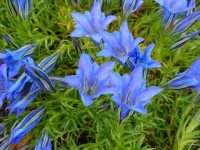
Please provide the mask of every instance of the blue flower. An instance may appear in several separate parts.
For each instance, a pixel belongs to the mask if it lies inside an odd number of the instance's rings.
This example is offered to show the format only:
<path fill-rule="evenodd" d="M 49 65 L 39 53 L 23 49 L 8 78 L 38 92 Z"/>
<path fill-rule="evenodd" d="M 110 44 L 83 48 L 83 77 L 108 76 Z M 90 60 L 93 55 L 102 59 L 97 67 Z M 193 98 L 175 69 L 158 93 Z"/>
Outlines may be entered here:
<path fill-rule="evenodd" d="M 46 132 L 44 132 L 38 142 L 35 148 L 35 150 L 51 150 L 51 140 L 48 133 Z"/>
<path fill-rule="evenodd" d="M 93 99 L 105 94 L 112 94 L 113 92 L 113 88 L 109 86 L 109 79 L 108 79 L 110 71 L 111 71 L 114 65 L 114 62 L 108 62 L 104 64 L 100 67 L 96 62 L 94 62 L 90 56 L 84 53 L 83 53 L 80 58 L 78 67 L 80 68 L 76 71 L 76 75 L 68 76 L 66 78 L 66 82 L 73 88 L 77 88 L 78 90 L 84 105 L 84 106 L 88 106 L 92 104 L 93 100 Z"/>
<path fill-rule="evenodd" d="M 46 90 L 50 92 L 55 92 L 55 88 L 49 77 L 43 69 L 34 63 L 33 59 L 29 58 L 25 61 L 24 62 L 23 67 L 24 65 L 25 72 L 38 86 L 39 87 L 43 90 Z"/>
<path fill-rule="evenodd" d="M 193 0 L 154 0 L 157 2 L 163 7 L 163 12 L 164 18 L 163 18 L 165 26 L 165 29 L 168 29 L 170 25 L 171 26 L 174 23 L 178 16 L 182 13 L 184 13 L 191 10 L 191 9 L 195 8 L 195 1 Z"/>
<path fill-rule="evenodd" d="M 22 65 L 22 61 L 27 58 L 31 56 L 35 49 L 35 46 L 33 44 L 27 45 L 26 45 L 14 51 L 8 50 L 7 48 L 6 53 L 0 52 L 0 60 L 2 60 L 5 64 L 6 62 L 9 71 L 8 72 L 9 77 L 13 77 L 17 75 Z"/>
<path fill-rule="evenodd" d="M 195 7 L 195 3 L 194 0 L 154 0 L 157 2 L 171 13 L 175 14 L 180 13 L 182 13 L 189 10 L 194 8 Z"/>
<path fill-rule="evenodd" d="M 173 44 L 170 49 L 172 50 L 175 49 L 179 48 L 189 41 L 190 40 L 194 39 L 196 36 L 197 35 L 199 35 L 200 34 L 200 30 L 198 30 L 182 37 L 173 43 Z"/>
<path fill-rule="evenodd" d="M 123 8 L 123 14 L 125 19 L 129 16 L 130 16 L 131 13 L 133 13 L 139 9 L 143 3 L 143 0 L 122 0 Z"/>
<path fill-rule="evenodd" d="M 31 66 L 32 64 L 35 68 L 32 74 L 32 68 L 31 70 L 28 74 L 24 73 L 19 77 L 17 81 L 8 89 L 8 98 L 11 102 L 10 103 L 7 107 L 7 109 L 10 109 L 10 114 L 17 112 L 17 118 L 27 106 L 43 91 L 41 90 L 47 90 L 46 87 L 48 87 L 53 86 L 52 88 L 54 89 L 54 84 L 59 83 L 63 86 L 66 86 L 66 83 L 64 81 L 64 77 L 52 77 L 47 75 L 54 67 L 56 63 L 57 59 L 59 55 L 58 54 L 54 54 L 46 58 L 40 63 L 37 65 L 31 61 Z M 44 86 L 44 82 L 46 84 L 51 84 L 49 85 L 51 86 L 47 85 Z M 40 70 L 36 71 L 38 67 L 39 69 Z M 38 75 L 35 74 L 39 73 Z M 44 74 L 44 79 L 43 76 Z"/>
<path fill-rule="evenodd" d="M 167 83 L 166 88 L 168 89 L 181 90 L 192 89 L 197 91 L 200 92 L 200 59 L 198 59 L 194 62 L 193 62 L 191 66 L 185 71 L 176 75 L 172 80 Z"/>
<path fill-rule="evenodd" d="M 157 62 L 152 60 L 150 55 L 152 50 L 154 46 L 154 44 L 150 44 L 146 49 L 144 53 L 141 52 L 138 44 L 140 44 L 143 40 L 143 38 L 140 38 L 134 39 L 128 28 L 126 20 L 121 24 L 120 31 L 116 31 L 112 33 L 105 33 L 103 37 L 104 41 L 104 47 L 96 56 L 112 57 L 116 58 L 121 64 L 125 66 L 130 68 L 132 70 L 137 66 L 142 65 L 145 69 L 150 68 L 154 68 L 161 67 L 161 64 Z"/>
<path fill-rule="evenodd" d="M 97 56 L 114 57 L 118 60 L 123 64 L 128 60 L 130 54 L 137 48 L 138 44 L 142 42 L 143 40 L 143 38 L 139 38 L 135 39 L 133 38 L 132 33 L 130 33 L 128 28 L 127 23 L 128 22 L 124 21 L 121 26 L 120 29 L 120 31 L 116 31 L 112 33 L 105 33 L 103 37 L 104 43 L 104 49 L 101 50 L 97 55 Z"/>
<path fill-rule="evenodd" d="M 141 52 L 139 48 L 140 47 L 137 47 L 135 52 L 131 53 L 128 61 L 125 66 L 127 66 L 130 70 L 134 70 L 137 66 L 141 66 L 145 69 L 157 68 L 161 68 L 162 66 L 159 62 L 152 60 L 151 55 L 151 53 L 153 49 L 155 46 L 156 45 L 152 43 L 150 44 L 149 44 L 146 48 L 144 52 Z"/>
<path fill-rule="evenodd" d="M 10 144 L 16 144 L 20 142 L 26 134 L 30 132 L 40 121 L 43 117 L 43 116 L 45 109 L 43 106 L 40 107 L 32 111 L 24 117 L 24 118 L 11 132 L 10 138 L 9 141 Z"/>
<path fill-rule="evenodd" d="M 27 18 L 31 8 L 32 0 L 13 0 L 13 5 L 14 3 L 15 8 L 22 18 L 25 19 Z"/>
<path fill-rule="evenodd" d="M 81 14 L 76 12 L 72 12 L 72 15 L 73 19 L 76 23 L 75 29 L 71 34 L 72 37 L 88 37 L 95 41 L 96 42 L 100 42 L 102 39 L 102 35 L 105 31 L 107 27 L 115 18 L 116 17 L 111 15 L 106 17 L 105 15 L 106 14 L 101 12 L 101 9 L 100 2 L 98 1 L 93 4 L 93 6 L 91 12 L 87 11 L 83 14 Z"/>
<path fill-rule="evenodd" d="M 185 16 L 180 19 L 175 23 L 174 24 L 173 30 L 172 33 L 174 34 L 186 32 L 194 23 L 200 19 L 200 11 L 196 11 L 198 12 L 194 12 L 189 15 Z"/>
<path fill-rule="evenodd" d="M 5 64 L 1 64 L 0 67 L 0 106 L 2 106 L 3 102 L 7 95 L 6 96 L 8 86 L 8 82 L 7 71 L 7 65 Z"/>
<path fill-rule="evenodd" d="M 197 22 L 200 18 L 200 11 L 193 12 L 193 8 L 195 8 L 195 0 L 184 0 L 180 1 L 176 0 L 156 0 L 162 7 L 163 5 L 164 19 L 164 28 L 165 30 L 170 28 L 172 30 L 172 34 L 182 34 L 181 36 L 181 38 L 174 42 L 172 46 L 171 45 L 171 49 L 175 49 L 180 47 L 182 46 L 188 41 L 194 38 L 198 33 L 198 31 L 196 32 L 191 33 L 185 36 L 182 36 L 183 34 L 181 33 L 187 33 L 187 32 L 195 22 Z"/>
<path fill-rule="evenodd" d="M 112 97 L 112 99 L 116 104 L 117 107 L 120 111 L 120 121 L 122 121 L 129 116 L 129 114 L 133 111 L 145 114 L 148 112 L 145 110 L 145 106 L 149 103 L 151 98 L 162 91 L 162 89 L 158 87 L 154 86 L 153 86 L 146 88 L 146 82 L 143 77 L 143 69 L 142 67 L 138 67 L 134 69 L 134 70 L 131 74 L 131 75 L 126 74 L 122 76 L 116 73 L 112 72 L 110 73 L 111 83 L 114 87 L 115 89 L 115 93 Z"/>

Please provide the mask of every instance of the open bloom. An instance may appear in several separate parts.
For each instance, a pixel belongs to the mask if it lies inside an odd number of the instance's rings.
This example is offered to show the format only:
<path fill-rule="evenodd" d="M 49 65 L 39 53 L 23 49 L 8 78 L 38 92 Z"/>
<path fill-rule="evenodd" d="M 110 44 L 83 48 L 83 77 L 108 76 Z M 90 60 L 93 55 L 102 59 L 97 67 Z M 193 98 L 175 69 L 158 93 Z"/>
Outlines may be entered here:
<path fill-rule="evenodd" d="M 193 63 L 192 64 L 186 71 L 185 71 L 176 75 L 172 80 L 167 83 L 166 88 L 168 89 L 181 90 L 192 89 L 197 91 L 200 92 L 200 59 L 198 59 Z"/>
<path fill-rule="evenodd" d="M 171 13 L 175 13 L 174 14 L 178 13 L 182 13 L 189 10 L 194 8 L 195 6 L 195 1 L 193 0 L 154 0 L 157 2 Z"/>
<path fill-rule="evenodd" d="M 0 60 L 2 60 L 6 65 L 7 63 L 7 67 L 9 71 L 8 72 L 9 77 L 13 77 L 18 74 L 19 70 L 22 66 L 22 61 L 28 57 L 30 57 L 34 51 L 35 50 L 35 46 L 32 44 L 28 45 L 26 45 L 14 51 L 8 50 L 7 48 L 6 53 L 0 52 Z"/>
<path fill-rule="evenodd" d="M 32 111 L 27 115 L 26 116 L 11 132 L 10 138 L 9 141 L 10 144 L 16 144 L 20 142 L 26 134 L 30 132 L 40 121 L 43 117 L 43 116 L 45 109 L 43 106 L 40 107 Z"/>
<path fill-rule="evenodd" d="M 15 8 L 20 15 L 23 19 L 27 18 L 30 11 L 32 0 L 13 0 L 13 1 Z"/>
<path fill-rule="evenodd" d="M 143 71 L 142 67 L 138 67 L 134 69 L 134 70 L 130 75 L 126 74 L 122 76 L 116 73 L 112 72 L 110 73 L 111 83 L 114 87 L 115 89 L 115 93 L 112 97 L 113 101 L 115 102 L 117 107 L 120 111 L 120 121 L 124 120 L 128 115 L 131 111 L 140 112 L 138 113 L 146 114 L 145 106 L 149 103 L 151 98 L 162 91 L 162 89 L 158 87 L 154 86 L 153 86 L 146 88 L 146 82 L 143 77 Z"/>
<path fill-rule="evenodd" d="M 51 150 L 51 140 L 48 133 L 46 132 L 44 132 L 38 142 L 35 148 L 35 150 Z"/>
<path fill-rule="evenodd" d="M 174 24 L 175 21 L 179 15 L 179 14 L 184 13 L 191 10 L 191 9 L 195 8 L 195 0 L 156 0 L 156 2 L 158 2 L 163 8 L 163 12 L 164 18 L 163 18 L 165 26 L 165 30 L 166 29 L 173 24 Z"/>
<path fill-rule="evenodd" d="M 93 6 L 91 12 L 87 11 L 83 14 L 81 14 L 76 12 L 72 12 L 72 15 L 73 19 L 76 23 L 75 28 L 76 28 L 71 34 L 72 37 L 88 37 L 95 41 L 96 42 L 100 42 L 102 39 L 102 33 L 104 33 L 107 27 L 115 18 L 116 17 L 111 15 L 106 17 L 105 15 L 106 14 L 101 12 L 101 9 L 100 2 L 98 1 L 93 4 Z"/>
<path fill-rule="evenodd" d="M 141 66 L 145 69 L 157 68 L 161 68 L 163 66 L 158 62 L 156 61 L 151 58 L 151 53 L 153 49 L 155 46 L 156 45 L 152 43 L 150 44 L 146 47 L 146 48 L 144 52 L 141 52 L 139 48 L 139 46 L 131 53 L 129 59 L 127 64 L 126 62 L 126 66 L 132 70 L 134 70 L 137 66 Z"/>
<path fill-rule="evenodd" d="M 109 78 L 109 73 L 112 69 L 114 65 L 114 62 L 108 62 L 104 64 L 100 67 L 97 63 L 92 60 L 90 56 L 84 53 L 83 53 L 80 58 L 78 67 L 80 68 L 76 71 L 76 75 L 68 76 L 66 78 L 66 82 L 73 88 L 77 88 L 78 90 L 84 105 L 84 106 L 88 106 L 92 104 L 94 98 L 96 98 L 104 94 L 112 94 L 113 92 L 112 86 L 111 88 L 109 85 L 109 81 L 108 76 Z"/>
<path fill-rule="evenodd" d="M 144 52 L 144 53 L 141 52 L 139 46 L 139 45 L 143 40 L 144 39 L 140 37 L 136 39 L 134 39 L 128 28 L 126 20 L 121 24 L 120 31 L 116 31 L 112 33 L 105 33 L 103 37 L 104 41 L 104 47 L 96 56 L 112 57 L 116 58 L 121 64 L 128 67 L 132 70 L 137 66 L 142 64 L 142 65 L 145 69 L 150 68 L 156 68 L 161 67 L 161 64 L 157 62 L 152 60 L 150 54 L 151 56 L 151 52 L 154 46 L 154 44 L 150 44 Z"/>
<path fill-rule="evenodd" d="M 123 14 L 126 19 L 131 13 L 133 13 L 139 9 L 143 3 L 143 0 L 122 0 L 123 8 Z"/>

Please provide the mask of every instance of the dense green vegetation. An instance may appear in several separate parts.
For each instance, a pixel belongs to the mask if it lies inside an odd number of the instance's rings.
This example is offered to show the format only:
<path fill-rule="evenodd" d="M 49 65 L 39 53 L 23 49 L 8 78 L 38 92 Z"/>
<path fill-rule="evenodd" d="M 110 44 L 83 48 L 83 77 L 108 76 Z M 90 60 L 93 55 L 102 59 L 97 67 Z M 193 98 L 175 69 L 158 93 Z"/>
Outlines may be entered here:
<path fill-rule="evenodd" d="M 31 148 L 37 143 L 37 139 L 41 136 L 41 130 L 47 130 L 52 138 L 53 149 L 57 150 L 74 149 L 94 150 L 97 149 L 136 150 L 144 149 L 171 150 L 196 149 L 200 148 L 200 105 L 199 101 L 194 101 L 196 93 L 190 90 L 182 91 L 165 90 L 160 94 L 151 100 L 147 107 L 148 115 L 142 115 L 137 113 L 121 124 L 118 123 L 118 115 L 110 96 L 102 96 L 96 99 L 94 103 L 89 107 L 84 107 L 79 96 L 77 91 L 68 87 L 58 91 L 54 94 L 48 94 L 44 92 L 37 97 L 29 106 L 17 120 L 19 121 L 31 110 L 43 104 L 47 109 L 46 113 L 43 119 L 31 133 L 31 138 L 28 142 Z M 0 33 L 3 35 L 10 35 L 17 45 L 21 46 L 34 43 L 38 46 L 33 56 L 33 58 L 39 62 L 44 58 L 58 51 L 61 55 L 55 69 L 50 73 L 60 76 L 64 76 L 74 74 L 78 63 L 80 53 L 74 46 L 70 34 L 74 28 L 74 24 L 70 13 L 73 11 L 83 12 L 90 9 L 91 5 L 91 0 L 84 1 L 78 6 L 74 6 L 66 0 L 34 0 L 32 8 L 28 19 L 23 21 L 19 18 L 12 18 L 8 12 L 5 1 L 0 1 Z M 148 75 L 148 85 L 154 85 L 162 87 L 176 74 L 187 69 L 200 55 L 200 38 L 198 37 L 175 51 L 171 51 L 170 47 L 178 37 L 162 30 L 162 15 L 159 6 L 152 0 L 145 0 L 141 9 L 129 17 L 128 22 L 129 29 L 133 33 L 134 37 L 142 37 L 145 39 L 141 46 L 143 49 L 152 42 L 156 44 L 151 57 L 162 63 L 162 68 L 158 69 L 152 69 Z M 103 10 L 107 13 L 111 12 L 118 17 L 109 27 L 109 31 L 118 30 L 122 22 L 122 11 L 121 0 L 114 0 L 111 7 L 104 5 Z M 109 60 L 102 57 L 96 57 L 96 53 L 100 50 L 87 38 L 78 39 L 81 49 L 87 53 L 91 54 L 100 65 Z M 1 37 L 0 40 L 0 49 L 4 51 L 6 48 L 13 49 L 15 48 Z M 4 121 L 8 123 L 8 128 L 11 129 L 16 121 L 15 115 L 11 115 Z M 115 68 L 116 73 L 130 72 L 118 63 Z M 194 31 L 200 27 L 200 22 L 198 22 L 189 30 Z M 102 106 L 105 102 L 110 104 L 110 107 L 105 109 Z"/>

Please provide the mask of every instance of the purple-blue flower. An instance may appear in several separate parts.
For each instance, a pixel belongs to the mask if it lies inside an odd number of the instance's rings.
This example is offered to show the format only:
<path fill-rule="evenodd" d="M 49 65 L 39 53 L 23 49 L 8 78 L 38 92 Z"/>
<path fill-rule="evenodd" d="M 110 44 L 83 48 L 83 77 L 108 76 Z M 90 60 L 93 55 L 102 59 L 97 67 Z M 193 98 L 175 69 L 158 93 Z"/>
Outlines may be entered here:
<path fill-rule="evenodd" d="M 91 12 L 87 11 L 83 14 L 75 12 L 72 12 L 72 16 L 74 21 L 76 22 L 75 29 L 71 34 L 72 37 L 88 37 L 95 41 L 96 42 L 100 42 L 102 39 L 102 35 L 105 31 L 107 27 L 116 17 L 111 15 L 106 17 L 105 15 L 106 14 L 101 12 L 101 6 L 99 1 L 98 1 L 93 4 L 93 6 Z"/>
<path fill-rule="evenodd" d="M 42 106 L 32 111 L 24 117 L 22 121 L 11 131 L 11 134 L 9 139 L 9 143 L 12 144 L 16 144 L 20 142 L 26 134 L 30 132 L 40 121 L 43 117 L 44 111 L 45 113 L 45 108 Z"/>
<path fill-rule="evenodd" d="M 29 58 L 27 60 L 23 62 L 25 64 L 23 64 L 26 75 L 30 77 L 31 80 L 35 82 L 38 87 L 39 87 L 43 90 L 46 90 L 50 92 L 55 92 L 55 88 L 53 84 L 50 79 L 50 78 L 44 70 L 36 64 L 35 63 L 33 59 Z"/>
<path fill-rule="evenodd" d="M 128 115 L 131 111 L 140 112 L 138 113 L 146 114 L 147 112 L 145 108 L 145 107 L 149 102 L 150 104 L 150 99 L 162 91 L 162 89 L 156 86 L 146 87 L 146 82 L 143 77 L 143 68 L 141 67 L 136 67 L 130 75 L 126 74 L 122 76 L 116 73 L 112 72 L 110 74 L 110 81 L 112 85 L 115 89 L 115 93 L 112 97 L 112 99 L 116 104 L 117 107 L 120 111 L 120 121 L 124 120 Z"/>
<path fill-rule="evenodd" d="M 35 148 L 35 150 L 51 150 L 51 140 L 48 133 L 46 132 L 44 132 L 38 142 Z"/>
<path fill-rule="evenodd" d="M 173 45 L 169 48 L 173 50 L 174 49 L 176 49 L 182 46 L 190 40 L 194 39 L 196 36 L 197 35 L 199 35 L 200 34 L 200 30 L 198 30 L 182 37 L 173 43 Z"/>
<path fill-rule="evenodd" d="M 126 17 L 130 16 L 131 13 L 133 13 L 139 9 L 143 3 L 143 0 L 122 0 L 123 10 L 123 12 L 124 18 L 128 18 Z"/>
<path fill-rule="evenodd" d="M 26 19 L 27 18 L 31 8 L 32 0 L 13 0 L 13 3 L 17 12 L 18 12 L 23 19 Z"/>
<path fill-rule="evenodd" d="M 19 116 L 26 107 L 43 91 L 41 90 L 48 90 L 44 87 L 49 87 L 49 85 L 43 85 L 45 84 L 49 84 L 54 87 L 54 84 L 59 83 L 64 86 L 66 86 L 66 83 L 64 83 L 64 77 L 52 77 L 47 75 L 54 67 L 56 64 L 57 59 L 59 55 L 58 54 L 54 54 L 44 59 L 42 62 L 37 65 L 35 63 L 31 62 L 32 64 L 35 68 L 32 74 L 32 71 L 28 73 L 28 75 L 25 73 L 22 74 L 8 90 L 8 98 L 11 102 L 10 103 L 7 107 L 7 109 L 10 109 L 10 114 L 17 112 L 17 116 Z M 44 74 L 44 79 L 43 77 Z"/>
<path fill-rule="evenodd" d="M 30 45 L 26 45 L 14 51 L 12 51 L 8 49 L 7 48 L 6 53 L 2 52 L 0 52 L 0 60 L 1 60 L 7 65 L 8 69 L 8 75 L 9 77 L 13 77 L 17 75 L 19 71 L 19 70 L 22 66 L 22 61 L 27 58 L 31 56 L 35 49 L 35 45 L 31 44 Z"/>
<path fill-rule="evenodd" d="M 134 39 L 131 32 L 130 32 L 128 28 L 127 23 L 128 22 L 124 21 L 121 26 L 120 29 L 120 31 L 116 31 L 112 33 L 105 33 L 103 37 L 104 43 L 104 47 L 97 55 L 97 56 L 112 57 L 116 58 L 118 60 L 123 64 L 128 60 L 130 54 L 137 48 L 138 44 L 142 42 L 143 40 L 143 38 L 140 38 Z"/>
<path fill-rule="evenodd" d="M 180 19 L 175 23 L 174 22 L 173 32 L 172 30 L 173 34 L 182 33 L 186 32 L 194 23 L 200 19 L 200 11 L 195 11 L 197 12 L 194 12 L 188 15 L 183 17 Z"/>
<path fill-rule="evenodd" d="M 134 53 L 131 53 L 128 61 L 125 66 L 127 66 L 129 69 L 134 70 L 137 66 L 141 66 L 145 69 L 157 68 L 161 68 L 162 66 L 160 62 L 156 61 L 151 58 L 151 53 L 153 49 L 155 46 L 156 45 L 152 43 L 148 45 L 144 51 L 145 52 L 141 52 L 139 48 L 139 46 L 135 49 L 136 50 L 132 52 Z"/>
<path fill-rule="evenodd" d="M 189 11 L 194 8 L 195 8 L 195 0 L 154 0 L 158 3 L 163 7 L 163 17 L 165 29 L 167 29 L 172 25 L 173 25 L 175 21 L 180 14 L 185 13 L 188 11 Z"/>
<path fill-rule="evenodd" d="M 197 91 L 200 92 L 200 59 L 198 59 L 194 62 L 193 62 L 191 66 L 185 71 L 176 75 L 172 80 L 167 83 L 166 87 L 167 89 L 180 90 L 192 89 Z"/>
<path fill-rule="evenodd" d="M 1 64 L 0 67 L 0 107 L 1 107 L 3 103 L 5 98 L 6 98 L 7 94 L 6 96 L 8 86 L 8 82 L 7 71 L 7 65 L 5 64 Z"/>
<path fill-rule="evenodd" d="M 116 58 L 121 64 L 128 67 L 132 70 L 137 66 L 141 65 L 145 68 L 143 69 L 152 68 L 157 68 L 161 67 L 161 64 L 158 62 L 152 60 L 151 57 L 151 52 L 154 46 L 154 44 L 150 44 L 143 53 L 140 50 L 139 45 L 143 40 L 144 39 L 140 37 L 136 39 L 133 38 L 132 33 L 129 31 L 126 20 L 121 24 L 120 31 L 116 31 L 112 33 L 105 33 L 103 37 L 104 43 L 104 47 L 96 56 L 112 57 Z"/>
<path fill-rule="evenodd" d="M 88 106 L 92 104 L 93 100 L 101 95 L 107 94 L 111 94 L 113 93 L 113 89 L 109 84 L 109 74 L 111 71 L 114 65 L 114 62 L 108 62 L 104 64 L 100 67 L 96 62 L 94 62 L 90 56 L 84 53 L 82 53 L 82 54 L 79 61 L 79 66 L 78 64 L 79 69 L 77 70 L 76 71 L 76 75 L 68 76 L 66 76 L 66 82 L 73 88 L 77 88 L 79 92 L 79 94 L 83 102 L 84 106 Z"/>
<path fill-rule="evenodd" d="M 195 1 L 193 0 L 154 0 L 158 3 L 163 7 L 165 8 L 163 9 L 166 9 L 171 13 L 175 14 L 180 13 L 182 13 L 189 10 L 194 8 L 195 6 Z"/>

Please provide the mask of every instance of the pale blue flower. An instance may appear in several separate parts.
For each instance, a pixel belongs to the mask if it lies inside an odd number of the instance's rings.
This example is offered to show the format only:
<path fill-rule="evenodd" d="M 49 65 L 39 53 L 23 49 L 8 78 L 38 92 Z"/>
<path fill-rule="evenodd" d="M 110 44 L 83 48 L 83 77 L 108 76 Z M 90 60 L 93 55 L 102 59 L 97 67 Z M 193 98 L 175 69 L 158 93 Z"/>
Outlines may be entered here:
<path fill-rule="evenodd" d="M 167 29 L 174 24 L 176 20 L 179 15 L 187 12 L 193 9 L 194 7 L 195 9 L 195 0 L 154 0 L 157 2 L 163 7 L 163 17 L 164 25 L 165 29 Z"/>
<path fill-rule="evenodd" d="M 112 69 L 114 65 L 114 62 L 108 62 L 104 64 L 100 67 L 96 62 L 94 62 L 90 56 L 84 53 L 82 53 L 82 54 L 79 61 L 79 66 L 78 64 L 79 69 L 76 71 L 76 75 L 68 76 L 66 78 L 66 82 L 73 88 L 77 88 L 79 92 L 79 94 L 83 102 L 84 106 L 88 106 L 92 104 L 93 100 L 101 95 L 108 94 L 112 94 L 113 92 L 112 86 L 111 88 L 109 85 L 109 74 Z"/>
<path fill-rule="evenodd" d="M 171 13 L 175 14 L 182 13 L 189 10 L 194 8 L 195 7 L 195 3 L 194 0 L 154 0 L 166 9 Z"/>
<path fill-rule="evenodd" d="M 71 34 L 72 37 L 88 37 L 95 41 L 96 42 L 100 42 L 102 39 L 102 35 L 105 31 L 107 27 L 116 17 L 111 15 L 106 17 L 105 15 L 106 14 L 101 12 L 101 9 L 100 2 L 98 1 L 93 4 L 93 6 L 91 12 L 87 11 L 83 14 L 75 12 L 72 12 L 72 16 L 74 21 L 76 22 L 75 29 Z"/>
<path fill-rule="evenodd" d="M 96 56 L 112 57 L 116 58 L 121 64 L 131 69 L 132 70 L 137 66 L 138 66 L 142 65 L 144 69 L 155 68 L 157 68 L 161 67 L 161 64 L 151 59 L 151 52 L 154 46 L 154 44 L 150 44 L 143 53 L 142 51 L 141 53 L 139 45 L 143 40 L 144 39 L 140 37 L 136 39 L 133 38 L 132 33 L 129 31 L 126 20 L 121 24 L 120 31 L 116 31 L 112 33 L 105 33 L 103 37 L 104 41 L 104 47 Z"/>
<path fill-rule="evenodd" d="M 149 102 L 150 104 L 150 99 L 162 91 L 162 89 L 156 86 L 146 87 L 146 82 L 143 77 L 143 69 L 142 67 L 138 67 L 134 69 L 134 70 L 130 75 L 126 74 L 122 76 L 116 73 L 112 72 L 110 74 L 111 81 L 110 81 L 112 85 L 116 90 L 115 89 L 115 93 L 112 97 L 112 100 L 115 102 L 117 107 L 120 111 L 120 121 L 122 121 L 129 116 L 127 115 L 133 111 L 145 114 L 147 113 L 145 107 Z"/>

